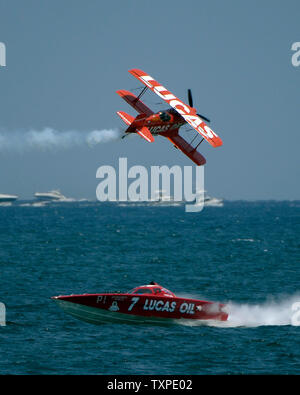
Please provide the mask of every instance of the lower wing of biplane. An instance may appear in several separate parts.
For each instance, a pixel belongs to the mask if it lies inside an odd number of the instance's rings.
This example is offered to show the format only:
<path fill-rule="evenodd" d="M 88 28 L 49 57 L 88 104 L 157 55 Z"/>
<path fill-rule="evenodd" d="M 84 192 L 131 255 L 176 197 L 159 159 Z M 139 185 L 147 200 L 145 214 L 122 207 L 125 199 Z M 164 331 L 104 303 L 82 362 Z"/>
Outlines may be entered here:
<path fill-rule="evenodd" d="M 191 145 L 182 137 L 178 134 L 178 130 L 177 129 L 177 133 L 170 135 L 163 135 L 166 137 L 173 143 L 175 147 L 179 149 L 187 156 L 196 164 L 199 166 L 203 165 L 206 163 L 206 159 L 197 151 L 197 148 L 195 148 Z"/>

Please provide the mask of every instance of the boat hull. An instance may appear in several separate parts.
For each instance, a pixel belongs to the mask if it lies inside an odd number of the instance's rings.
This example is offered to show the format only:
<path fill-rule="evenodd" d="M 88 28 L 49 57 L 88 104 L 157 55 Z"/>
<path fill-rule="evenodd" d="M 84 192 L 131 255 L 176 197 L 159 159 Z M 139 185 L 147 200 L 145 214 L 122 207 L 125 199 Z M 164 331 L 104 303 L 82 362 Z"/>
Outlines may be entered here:
<path fill-rule="evenodd" d="M 113 323 L 131 323 L 170 324 L 180 321 L 201 320 L 211 320 L 226 321 L 228 317 L 227 313 L 223 311 L 224 305 L 219 303 L 210 302 L 176 297 L 166 297 L 138 295 L 118 294 L 88 294 L 84 295 L 57 296 L 53 298 L 64 311 L 76 318 L 94 324 Z"/>
<path fill-rule="evenodd" d="M 10 203 L 15 201 L 19 198 L 16 196 L 12 196 L 6 195 L 8 196 L 2 195 L 0 197 L 0 203 Z"/>

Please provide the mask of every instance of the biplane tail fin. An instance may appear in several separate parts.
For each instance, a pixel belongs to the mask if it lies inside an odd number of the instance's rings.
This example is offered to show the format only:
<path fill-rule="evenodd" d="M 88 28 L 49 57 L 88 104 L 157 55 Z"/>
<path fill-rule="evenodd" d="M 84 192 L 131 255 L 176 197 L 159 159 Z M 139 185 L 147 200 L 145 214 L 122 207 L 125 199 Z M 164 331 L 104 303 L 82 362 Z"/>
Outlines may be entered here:
<path fill-rule="evenodd" d="M 122 120 L 128 125 L 131 125 L 135 119 L 134 117 L 128 114 L 127 113 L 122 111 L 118 111 L 117 113 Z"/>
<path fill-rule="evenodd" d="M 128 133 L 134 133 L 136 132 L 138 134 L 147 141 L 150 142 L 154 142 L 154 138 L 149 129 L 145 126 L 140 129 L 137 129 L 133 124 L 136 118 L 135 118 L 128 114 L 122 111 L 118 111 L 117 113 L 124 122 L 129 126 L 125 132 L 125 136 L 127 132 Z"/>
<path fill-rule="evenodd" d="M 195 148 L 191 145 L 183 138 L 178 134 L 169 134 L 171 135 L 165 134 L 160 134 L 163 136 L 169 139 L 174 145 L 174 146 L 180 150 L 193 161 L 196 165 L 201 166 L 205 164 L 206 163 L 206 159 L 198 152 L 196 148 Z"/>

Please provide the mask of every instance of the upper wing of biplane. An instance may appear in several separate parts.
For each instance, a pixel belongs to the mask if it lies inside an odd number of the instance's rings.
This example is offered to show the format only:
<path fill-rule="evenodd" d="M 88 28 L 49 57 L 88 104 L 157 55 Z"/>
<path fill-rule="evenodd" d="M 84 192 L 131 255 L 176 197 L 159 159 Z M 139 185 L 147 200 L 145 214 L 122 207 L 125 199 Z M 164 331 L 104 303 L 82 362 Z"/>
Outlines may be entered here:
<path fill-rule="evenodd" d="M 169 91 L 150 76 L 146 73 L 141 70 L 137 69 L 130 69 L 129 72 L 165 101 L 181 115 L 185 120 L 187 122 L 214 147 L 221 146 L 222 142 L 221 138 L 215 133 L 211 129 L 196 113 L 195 109 L 187 105 L 180 100 Z"/>

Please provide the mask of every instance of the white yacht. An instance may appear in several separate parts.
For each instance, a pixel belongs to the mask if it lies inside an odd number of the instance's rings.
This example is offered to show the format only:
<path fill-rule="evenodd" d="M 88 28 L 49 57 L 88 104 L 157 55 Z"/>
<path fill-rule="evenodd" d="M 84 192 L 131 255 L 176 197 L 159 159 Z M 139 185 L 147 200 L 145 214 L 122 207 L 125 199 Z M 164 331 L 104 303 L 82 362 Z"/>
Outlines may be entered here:
<path fill-rule="evenodd" d="M 174 200 L 174 197 L 170 195 L 168 195 L 166 190 L 165 190 L 159 189 L 161 190 L 156 190 L 155 193 L 154 200 L 152 200 L 151 199 L 150 204 L 155 205 L 174 206 L 176 206 L 182 204 L 182 203 L 183 202 Z"/>
<path fill-rule="evenodd" d="M 176 202 L 172 196 L 167 195 L 165 190 L 159 190 L 155 192 L 156 198 L 156 200 L 151 204 L 166 205 L 178 205 L 183 202 Z M 224 206 L 223 199 L 219 199 L 214 197 L 209 196 L 205 190 L 204 192 L 204 206 L 207 207 L 222 207 Z"/>
<path fill-rule="evenodd" d="M 203 191 L 204 193 L 204 206 L 207 207 L 223 207 L 224 205 L 223 199 L 220 199 L 207 195 L 207 191 Z"/>
<path fill-rule="evenodd" d="M 56 190 L 51 190 L 53 191 L 45 192 L 36 192 L 34 196 L 40 201 L 58 201 L 67 200 L 67 199 L 60 191 Z"/>
<path fill-rule="evenodd" d="M 18 196 L 14 195 L 2 194 L 0 194 L 0 203 L 8 203 L 13 202 L 18 199 Z"/>
<path fill-rule="evenodd" d="M 221 207 L 225 206 L 224 205 L 223 199 L 219 199 L 214 197 L 211 197 L 207 195 L 205 195 L 204 200 L 204 206 Z"/>
<path fill-rule="evenodd" d="M 168 195 L 167 195 L 165 190 L 156 190 L 155 193 L 155 201 L 162 202 L 169 202 L 174 200 L 172 196 Z"/>

